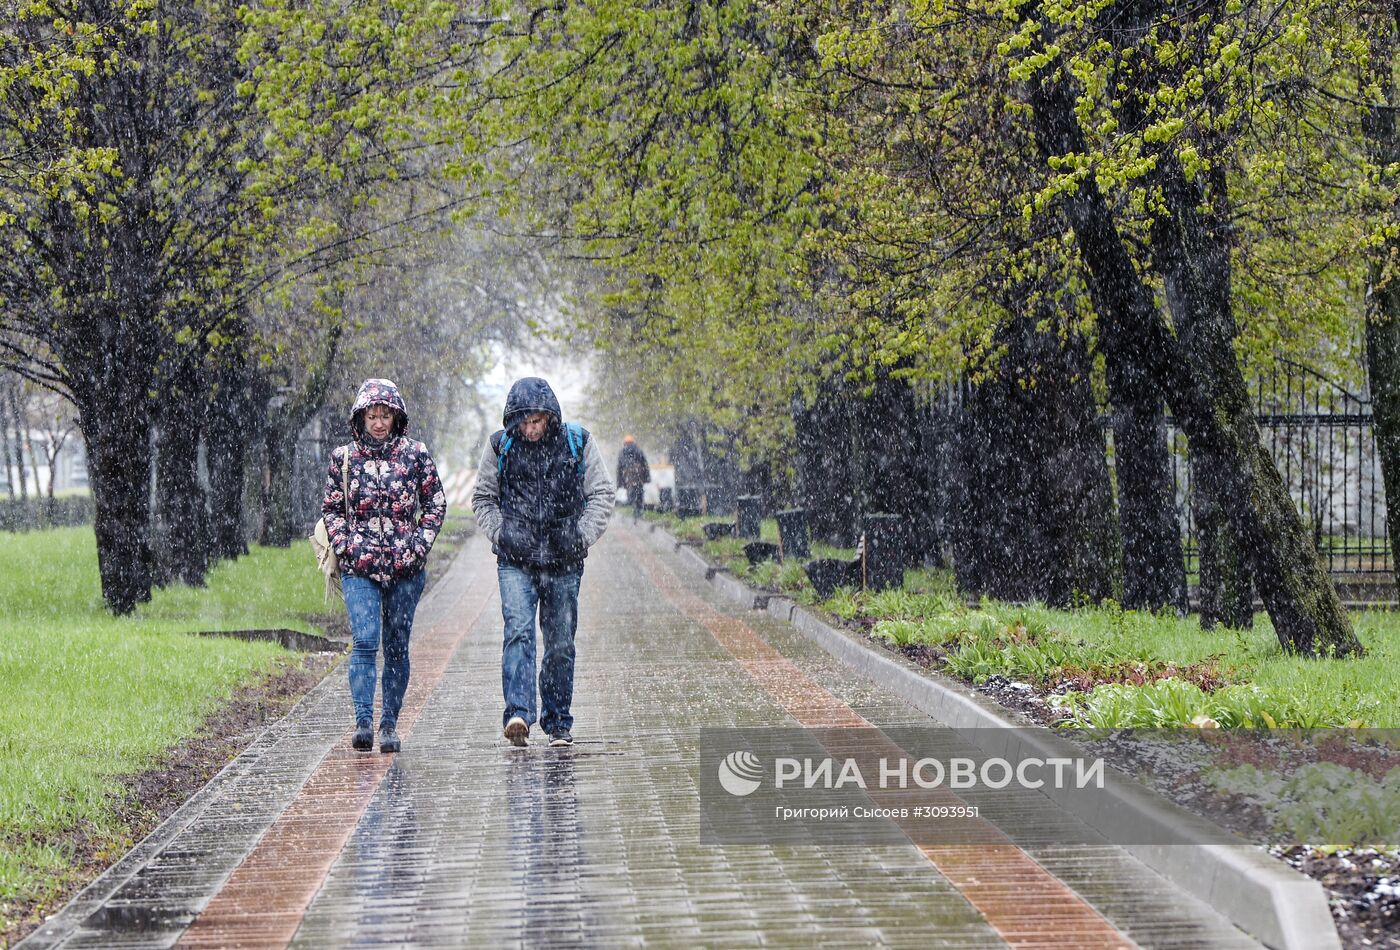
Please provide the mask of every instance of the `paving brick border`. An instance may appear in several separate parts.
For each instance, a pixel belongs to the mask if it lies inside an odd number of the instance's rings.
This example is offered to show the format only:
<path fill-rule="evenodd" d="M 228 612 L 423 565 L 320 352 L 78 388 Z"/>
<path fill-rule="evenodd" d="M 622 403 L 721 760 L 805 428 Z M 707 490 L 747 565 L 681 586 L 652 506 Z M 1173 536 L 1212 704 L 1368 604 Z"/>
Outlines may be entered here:
<path fill-rule="evenodd" d="M 1109 785 L 1117 797 L 1117 808 L 1086 811 L 1083 796 L 1056 796 L 1066 809 L 1113 841 L 1126 828 L 1162 828 L 1202 843 L 1181 845 L 1119 845 L 1127 852 L 1189 894 L 1200 898 L 1244 931 L 1274 950 L 1339 950 L 1341 946 L 1321 884 L 1279 863 L 1253 844 L 1222 845 L 1223 830 L 1169 802 L 1127 776 Z M 1004 710 L 959 683 L 886 654 L 831 625 L 792 599 L 757 591 L 710 565 L 692 546 L 682 543 L 660 526 L 652 525 L 645 535 L 659 549 L 677 551 L 688 568 L 700 573 L 727 599 L 786 621 L 841 661 L 983 747 L 996 735 L 990 729 L 1024 727 Z M 1022 754 L 1069 756 L 1079 751 L 1066 740 L 1017 729 Z M 1006 753 L 1004 745 L 988 752 Z"/>

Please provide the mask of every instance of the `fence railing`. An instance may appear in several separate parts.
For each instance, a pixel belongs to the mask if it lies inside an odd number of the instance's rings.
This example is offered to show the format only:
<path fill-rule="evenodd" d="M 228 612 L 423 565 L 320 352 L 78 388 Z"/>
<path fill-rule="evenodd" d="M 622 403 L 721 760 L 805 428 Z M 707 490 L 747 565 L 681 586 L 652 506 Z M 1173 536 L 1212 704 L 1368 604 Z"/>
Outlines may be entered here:
<path fill-rule="evenodd" d="M 0 499 L 0 531 L 23 531 L 54 527 L 62 527 L 92 524 L 95 518 L 95 503 L 91 495 L 74 495 L 50 499 L 46 497 L 8 498 Z"/>
<path fill-rule="evenodd" d="M 1358 395 L 1305 366 L 1281 360 L 1268 371 L 1254 376 L 1257 417 L 1263 444 L 1271 452 L 1289 492 L 1312 535 L 1314 544 L 1333 575 L 1381 578 L 1393 572 L 1386 522 L 1386 500 L 1375 439 L 1369 395 Z M 1198 567 L 1199 545 L 1191 498 L 1192 468 L 1184 434 L 1169 420 L 1168 425 L 1178 512 L 1183 526 L 1188 572 Z"/>

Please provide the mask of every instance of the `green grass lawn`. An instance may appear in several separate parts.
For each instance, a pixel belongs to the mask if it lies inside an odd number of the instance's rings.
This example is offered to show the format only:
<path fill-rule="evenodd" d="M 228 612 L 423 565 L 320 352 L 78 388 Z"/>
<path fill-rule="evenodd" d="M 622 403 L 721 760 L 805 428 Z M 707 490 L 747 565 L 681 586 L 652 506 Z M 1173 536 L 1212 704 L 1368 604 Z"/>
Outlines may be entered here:
<path fill-rule="evenodd" d="M 69 855 L 49 840 L 75 827 L 120 843 L 123 829 L 112 808 L 121 777 L 140 771 L 186 737 L 239 686 L 278 669 L 293 656 L 274 644 L 189 635 L 194 631 L 281 627 L 317 632 L 304 615 L 335 609 L 323 601 L 322 580 L 306 541 L 286 549 L 258 548 L 236 562 L 221 564 L 210 573 L 206 590 L 176 586 L 159 592 L 132 617 L 112 618 L 102 606 L 92 528 L 68 528 L 0 536 L 0 684 L 8 700 L 0 708 L 0 903 L 43 896 L 64 883 Z"/>

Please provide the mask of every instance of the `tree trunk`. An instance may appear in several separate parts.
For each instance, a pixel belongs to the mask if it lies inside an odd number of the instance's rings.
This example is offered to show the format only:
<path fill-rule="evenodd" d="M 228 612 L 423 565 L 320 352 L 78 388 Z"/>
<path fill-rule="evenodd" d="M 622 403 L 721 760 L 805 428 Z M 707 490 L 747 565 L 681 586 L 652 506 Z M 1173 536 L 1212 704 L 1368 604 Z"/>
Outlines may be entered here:
<path fill-rule="evenodd" d="M 956 484 L 956 435 L 961 403 L 961 389 L 946 384 L 935 389 L 930 395 L 930 402 L 924 409 L 921 433 L 923 469 L 922 477 L 929 497 L 930 559 L 934 567 L 948 568 L 949 527 L 954 521 L 953 501 Z"/>
<path fill-rule="evenodd" d="M 1119 519 L 1115 514 L 1105 452 L 1104 438 L 1090 381 L 1090 359 L 1084 338 L 1074 333 L 1062 342 L 1055 334 L 1036 333 L 1035 341 L 1042 353 L 1041 363 L 1046 368 L 1035 387 L 1042 393 L 1054 391 L 1048 407 L 1038 407 L 1047 455 L 1046 497 L 1044 507 L 1047 534 L 1052 540 L 1052 551 L 1056 552 L 1046 602 L 1057 605 L 1069 605 L 1082 600 L 1098 603 L 1117 594 L 1121 561 Z"/>
<path fill-rule="evenodd" d="M 1256 416 L 1232 345 L 1237 330 L 1231 309 L 1230 254 L 1224 173 L 1218 169 L 1190 183 L 1173 155 L 1162 155 L 1157 170 L 1170 216 L 1153 227 L 1153 244 L 1163 258 L 1168 302 L 1176 319 L 1180 348 L 1192 385 L 1184 400 L 1190 411 L 1181 414 L 1197 458 L 1196 481 L 1218 498 L 1236 536 L 1247 574 L 1252 575 L 1284 645 L 1306 655 L 1348 655 L 1362 651 L 1335 588 L 1320 561 L 1310 535 L 1268 451 L 1263 447 Z M 1199 209 L 1213 201 L 1208 212 Z"/>
<path fill-rule="evenodd" d="M 5 402 L 8 386 L 6 382 L 0 381 L 0 466 L 3 466 L 3 473 L 6 479 L 6 485 L 9 497 L 12 502 L 16 500 L 15 479 L 10 476 L 9 471 L 11 454 L 8 417 L 5 411 Z"/>
<path fill-rule="evenodd" d="M 314 362 L 309 365 L 304 380 L 290 395 L 282 396 L 280 405 L 269 407 L 265 432 L 264 513 L 264 531 L 260 542 L 272 546 L 287 547 L 297 530 L 293 522 L 292 490 L 293 464 L 296 442 L 301 432 L 324 404 L 343 329 L 338 320 L 330 327 Z"/>
<path fill-rule="evenodd" d="M 1400 540 L 1400 238 L 1390 237 L 1375 253 L 1369 268 L 1365 338 L 1367 367 L 1372 401 L 1374 436 L 1387 501 L 1386 524 L 1393 568 L 1397 567 L 1395 552 Z M 1379 169 L 1393 168 L 1400 159 L 1400 138 L 1394 108 L 1399 95 L 1393 75 L 1396 42 L 1400 35 L 1400 5 L 1391 3 L 1388 16 L 1378 18 L 1367 32 L 1371 42 L 1370 80 L 1384 93 L 1386 99 L 1363 114 L 1362 129 L 1371 163 Z M 1400 197 L 1391 206 L 1391 222 L 1400 221 Z M 1398 187 L 1391 177 L 1390 187 Z"/>
<path fill-rule="evenodd" d="M 972 388 L 958 449 L 960 494 L 953 535 L 955 571 L 961 591 L 1011 600 L 1035 600 L 1066 607 L 1079 598 L 1098 601 L 1113 594 L 1117 543 L 1103 442 L 1088 381 L 1088 355 L 1082 339 L 1073 336 L 1063 348 L 1056 335 L 1037 332 L 1034 320 L 1022 317 L 1011 321 L 998 337 L 1006 349 L 991 379 Z"/>
<path fill-rule="evenodd" d="M 1253 627 L 1253 587 L 1242 533 L 1229 514 L 1229 501 L 1221 490 L 1227 475 L 1218 469 L 1225 462 L 1219 454 L 1204 451 L 1193 442 L 1191 448 L 1194 475 L 1192 487 L 1199 543 L 1199 579 L 1200 623 L 1203 629 L 1213 629 L 1218 623 L 1235 630 Z M 1228 310 L 1230 295 L 1229 250 L 1221 217 L 1211 226 L 1215 236 L 1202 236 L 1202 247 L 1190 261 L 1178 220 L 1158 219 L 1151 232 L 1156 268 L 1163 276 L 1168 304 L 1176 319 L 1183 345 L 1187 347 L 1202 319 L 1212 321 L 1233 339 L 1235 332 L 1233 316 Z M 1178 194 L 1177 210 L 1206 228 L 1196 209 L 1180 209 L 1181 201 L 1202 201 L 1205 195 Z M 1253 419 L 1253 410 L 1246 406 L 1246 411 Z M 1164 159 L 1173 168 L 1173 161 Z"/>
<path fill-rule="evenodd" d="M 63 446 L 66 442 L 68 437 L 66 433 L 61 440 L 54 433 L 49 436 L 51 440 L 46 451 L 45 463 L 49 476 L 47 488 L 47 496 L 52 511 L 58 472 L 58 462 Z"/>
<path fill-rule="evenodd" d="M 29 457 L 28 461 L 34 478 L 34 494 L 36 499 L 42 498 L 46 494 L 51 494 L 51 492 L 45 492 L 40 490 L 41 474 L 41 467 L 38 450 L 35 445 L 27 427 L 26 428 L 24 443 L 28 450 Z"/>
<path fill-rule="evenodd" d="M 1129 368 L 1119 354 L 1107 362 L 1110 401 L 1114 404 L 1113 425 L 1120 522 L 1122 535 L 1123 605 L 1131 609 L 1159 610 L 1169 606 L 1183 614 L 1187 609 L 1187 590 L 1181 528 L 1176 512 L 1164 402 L 1138 372 L 1135 379 L 1124 379 Z"/>
<path fill-rule="evenodd" d="M 210 559 L 234 559 L 247 553 L 244 525 L 244 478 L 250 435 L 254 430 L 247 376 L 242 366 L 235 365 L 220 369 L 212 394 L 205 436 L 210 487 Z"/>
<path fill-rule="evenodd" d="M 1359 654 L 1362 650 L 1334 588 L 1309 543 L 1306 529 L 1271 458 L 1259 442 L 1257 426 L 1231 345 L 1233 325 L 1228 322 L 1228 295 L 1224 299 L 1225 319 L 1202 308 L 1209 302 L 1192 289 L 1181 339 L 1174 338 L 1128 255 L 1110 208 L 1091 177 L 1062 200 L 1088 270 L 1106 351 L 1126 352 L 1123 341 L 1133 340 L 1147 363 L 1132 369 L 1158 380 L 1197 457 L 1208 459 L 1208 471 L 1219 472 L 1218 490 L 1226 512 L 1244 542 L 1244 553 L 1283 648 L 1306 656 Z M 1030 99 L 1038 139 L 1046 153 L 1058 155 L 1085 151 L 1071 90 L 1065 81 L 1053 77 L 1053 66 L 1031 84 Z M 1203 286 L 1218 282 L 1220 263 L 1192 252 L 1182 254 L 1188 268 L 1196 267 Z M 1174 220 L 1184 235 L 1198 241 L 1202 232 L 1180 216 Z"/>
<path fill-rule="evenodd" d="M 1400 263 L 1400 241 L 1396 241 L 1386 263 L 1373 265 L 1371 269 L 1370 311 L 1367 318 L 1365 338 L 1367 366 L 1371 392 L 1374 434 L 1386 498 L 1386 525 L 1391 554 L 1392 569 L 1396 567 L 1396 547 L 1400 542 L 1400 284 L 1396 270 Z"/>
<path fill-rule="evenodd" d="M 259 543 L 276 547 L 289 547 L 295 533 L 292 508 L 292 462 L 299 430 L 290 432 L 281 426 L 271 425 L 266 433 L 264 492 L 265 532 Z"/>
<path fill-rule="evenodd" d="M 149 542 L 152 468 L 150 428 L 154 414 L 151 396 L 156 355 L 157 323 L 142 295 L 145 284 L 139 274 L 123 272 L 111 299 L 94 297 L 82 315 L 89 331 L 80 336 L 63 338 L 70 348 L 57 354 L 63 361 L 88 452 L 89 475 L 96 507 L 95 534 L 104 599 L 111 612 L 124 615 L 151 598 L 152 556 Z M 124 264 L 141 260 L 137 250 L 129 245 L 139 237 L 128 230 L 119 231 L 113 257 Z"/>
<path fill-rule="evenodd" d="M 99 568 L 104 599 L 112 613 L 129 614 L 138 604 L 150 600 L 152 583 L 151 552 L 149 547 L 151 462 L 145 405 L 135 412 L 116 397 L 78 406 L 87 443 L 90 479 L 96 507 L 95 528 Z"/>
<path fill-rule="evenodd" d="M 851 411 L 854 395 L 843 391 L 839 382 L 833 377 L 819 384 L 818 392 L 810 407 L 795 399 L 793 408 L 798 479 L 799 506 L 806 510 L 812 538 L 839 547 L 853 547 L 857 541 L 860 512 L 857 493 L 859 479 L 852 453 Z"/>
<path fill-rule="evenodd" d="M 915 436 L 921 427 L 924 411 L 918 404 L 913 390 L 905 380 L 893 377 L 888 369 L 880 366 L 871 396 L 861 402 L 854 428 L 862 447 L 861 510 L 866 513 L 888 513 L 899 517 L 894 554 L 904 567 L 919 565 L 935 548 L 932 521 L 932 505 L 924 474 L 928 466 L 921 440 Z"/>
<path fill-rule="evenodd" d="M 19 395 L 19 387 L 16 383 L 10 387 L 8 408 L 15 434 L 14 452 L 13 459 L 19 484 L 19 497 L 28 498 L 28 486 L 24 455 L 24 448 L 28 441 L 25 423 L 21 409 Z"/>
<path fill-rule="evenodd" d="M 1199 543 L 1199 576 L 1198 587 L 1200 626 L 1209 631 L 1219 625 L 1233 629 L 1247 629 L 1253 626 L 1253 589 L 1237 538 L 1211 485 L 1211 480 L 1198 480 L 1193 487 L 1193 503 Z"/>
<path fill-rule="evenodd" d="M 198 476 L 198 448 L 200 440 L 203 396 L 195 397 L 192 392 L 187 396 L 178 395 L 163 402 L 157 439 L 156 490 L 157 520 L 160 528 L 154 547 L 156 568 L 155 581 L 162 584 L 176 580 L 191 586 L 203 586 L 209 563 L 209 535 L 206 496 Z"/>

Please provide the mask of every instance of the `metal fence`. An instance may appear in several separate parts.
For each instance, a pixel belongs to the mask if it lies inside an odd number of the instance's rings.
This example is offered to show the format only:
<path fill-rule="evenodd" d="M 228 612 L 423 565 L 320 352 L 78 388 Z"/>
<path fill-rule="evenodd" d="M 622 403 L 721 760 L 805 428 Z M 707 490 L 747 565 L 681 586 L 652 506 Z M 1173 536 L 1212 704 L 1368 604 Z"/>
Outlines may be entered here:
<path fill-rule="evenodd" d="M 1306 366 L 1282 360 L 1266 371 L 1254 374 L 1252 386 L 1263 444 L 1269 449 L 1331 575 L 1388 580 L 1392 567 L 1386 524 L 1386 500 L 1374 435 L 1369 393 L 1355 394 Z M 1168 426 L 1177 504 L 1185 541 L 1188 572 L 1197 570 L 1199 547 L 1191 499 L 1192 469 L 1184 435 L 1169 419 Z"/>
<path fill-rule="evenodd" d="M 1269 450 L 1329 572 L 1340 582 L 1348 580 L 1367 586 L 1393 584 L 1394 577 L 1386 520 L 1386 498 L 1374 432 L 1370 394 L 1363 388 L 1359 394 L 1304 365 L 1280 359 L 1266 368 L 1245 368 L 1264 446 Z M 1185 435 L 1169 417 L 1167 421 L 1176 507 L 1183 537 L 1188 573 L 1196 573 L 1199 566 L 1199 543 L 1192 502 L 1192 468 Z M 929 428 L 929 442 L 944 439 L 970 396 L 969 380 L 952 378 L 929 387 L 930 417 L 937 423 Z M 1101 417 L 1110 468 L 1113 464 L 1111 419 Z"/>

